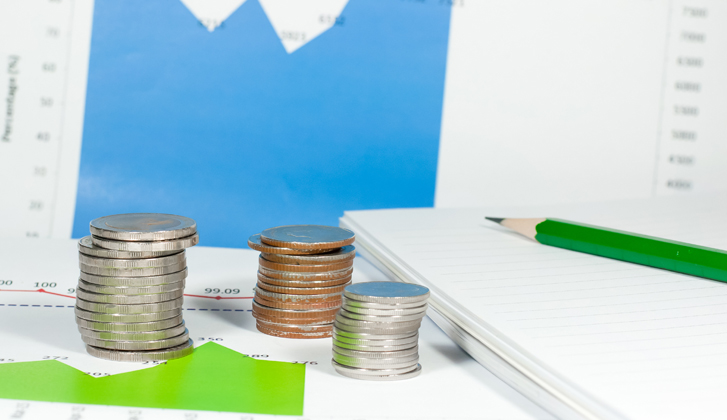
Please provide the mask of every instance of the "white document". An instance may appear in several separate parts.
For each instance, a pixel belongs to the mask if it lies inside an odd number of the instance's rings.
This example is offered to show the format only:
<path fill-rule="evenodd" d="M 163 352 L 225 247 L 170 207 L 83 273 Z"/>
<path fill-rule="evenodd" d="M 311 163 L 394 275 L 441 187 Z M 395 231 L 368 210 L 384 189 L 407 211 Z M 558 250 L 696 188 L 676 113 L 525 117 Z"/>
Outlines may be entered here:
<path fill-rule="evenodd" d="M 0 124 L 0 221 L 0 237 L 70 238 L 76 201 L 91 33 L 93 0 L 7 0 L 0 3 Z"/>
<path fill-rule="evenodd" d="M 727 105 L 727 8 L 725 1 L 599 0 L 586 2 L 575 0 L 485 0 L 458 2 L 452 9 L 435 203 L 437 207 L 552 204 L 724 190 L 727 173 L 727 125 L 723 124 Z"/>
<path fill-rule="evenodd" d="M 649 419 L 724 418 L 723 398 L 727 388 L 727 363 L 724 358 L 727 347 L 727 284 L 538 244 L 485 220 L 484 216 L 509 217 L 557 217 L 719 248 L 727 249 L 726 195 L 689 199 L 667 198 L 645 201 L 629 201 L 567 207 L 467 209 L 426 209 L 347 212 L 341 223 L 357 231 L 359 245 L 375 251 L 390 266 L 414 281 L 428 286 L 450 312 L 453 321 L 486 344 L 548 392 L 563 399 L 583 417 Z"/>

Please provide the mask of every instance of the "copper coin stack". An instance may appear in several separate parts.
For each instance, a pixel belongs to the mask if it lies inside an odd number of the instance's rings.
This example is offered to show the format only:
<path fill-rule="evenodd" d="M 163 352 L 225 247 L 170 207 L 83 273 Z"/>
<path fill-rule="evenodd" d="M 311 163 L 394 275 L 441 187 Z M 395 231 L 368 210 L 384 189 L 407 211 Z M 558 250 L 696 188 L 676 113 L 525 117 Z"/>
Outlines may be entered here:
<path fill-rule="evenodd" d="M 343 228 L 315 225 L 292 225 L 268 229 L 249 238 L 248 245 L 253 249 L 260 251 L 258 278 L 253 304 L 253 315 L 257 321 L 257 329 L 266 334 L 278 337 L 304 339 L 331 337 L 336 314 L 341 306 L 343 289 L 351 284 L 355 248 L 351 245 L 355 239 L 354 233 Z"/>

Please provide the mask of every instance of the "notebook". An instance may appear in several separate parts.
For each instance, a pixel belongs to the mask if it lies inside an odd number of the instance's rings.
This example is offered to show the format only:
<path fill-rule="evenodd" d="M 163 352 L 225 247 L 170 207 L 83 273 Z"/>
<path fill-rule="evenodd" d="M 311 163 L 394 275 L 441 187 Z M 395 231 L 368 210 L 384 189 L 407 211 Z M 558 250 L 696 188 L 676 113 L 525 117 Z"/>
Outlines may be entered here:
<path fill-rule="evenodd" d="M 727 194 L 529 208 L 433 209 L 372 210 L 346 212 L 340 224 L 357 233 L 357 249 L 395 280 L 423 284 L 432 290 L 430 317 L 476 359 L 522 393 L 560 418 L 623 419 L 643 419 L 726 418 L 727 407 L 722 403 L 727 387 L 727 284 L 538 244 L 487 220 L 483 217 L 556 217 L 727 250 Z"/>

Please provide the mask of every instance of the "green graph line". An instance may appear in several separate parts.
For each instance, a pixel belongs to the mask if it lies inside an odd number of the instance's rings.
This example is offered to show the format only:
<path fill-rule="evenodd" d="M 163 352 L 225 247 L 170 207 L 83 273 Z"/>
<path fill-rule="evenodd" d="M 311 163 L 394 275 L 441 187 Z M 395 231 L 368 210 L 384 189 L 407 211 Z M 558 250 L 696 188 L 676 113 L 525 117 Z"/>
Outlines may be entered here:
<path fill-rule="evenodd" d="M 96 378 L 55 360 L 0 364 L 0 398 L 40 401 L 172 409 L 217 411 L 285 415 L 303 415 L 305 368 L 302 364 L 256 360 L 214 343 L 207 343 L 197 348 L 192 355 L 147 369 L 104 377 Z"/>

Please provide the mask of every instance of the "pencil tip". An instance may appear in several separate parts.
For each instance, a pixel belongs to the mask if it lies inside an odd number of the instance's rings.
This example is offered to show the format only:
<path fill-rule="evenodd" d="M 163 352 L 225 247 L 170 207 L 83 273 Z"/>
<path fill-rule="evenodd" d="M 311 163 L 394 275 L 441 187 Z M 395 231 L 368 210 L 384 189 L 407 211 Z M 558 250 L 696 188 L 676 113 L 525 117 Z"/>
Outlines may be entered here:
<path fill-rule="evenodd" d="M 487 217 L 484 217 L 488 220 L 492 221 L 496 223 L 501 224 L 502 221 L 506 219 L 503 218 Z"/>

